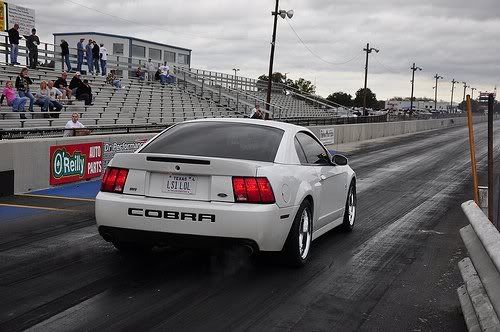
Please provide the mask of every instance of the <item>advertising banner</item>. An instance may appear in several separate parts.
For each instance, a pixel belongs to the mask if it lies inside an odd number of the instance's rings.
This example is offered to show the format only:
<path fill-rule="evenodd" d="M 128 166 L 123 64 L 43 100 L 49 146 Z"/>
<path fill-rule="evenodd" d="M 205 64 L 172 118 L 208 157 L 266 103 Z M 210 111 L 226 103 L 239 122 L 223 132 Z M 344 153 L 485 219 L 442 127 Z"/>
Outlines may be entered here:
<path fill-rule="evenodd" d="M 135 151 L 148 141 L 148 136 L 143 138 L 133 139 L 122 139 L 114 140 L 110 142 L 104 142 L 103 149 L 103 169 L 104 171 L 109 162 L 113 157 L 117 153 L 129 153 Z"/>
<path fill-rule="evenodd" d="M 9 29 L 13 27 L 16 22 L 19 26 L 19 35 L 31 35 L 31 28 L 36 28 L 35 23 L 35 9 L 27 8 L 8 3 L 7 8 L 7 14 Z"/>
<path fill-rule="evenodd" d="M 70 145 L 50 146 L 50 185 L 56 185 L 74 182 L 100 177 L 103 170 L 103 142 L 97 142 L 93 143 L 86 143 Z"/>
<path fill-rule="evenodd" d="M 325 129 L 320 129 L 320 141 L 325 145 L 327 145 L 334 144 L 334 140 L 335 136 L 334 128 L 327 128 Z"/>

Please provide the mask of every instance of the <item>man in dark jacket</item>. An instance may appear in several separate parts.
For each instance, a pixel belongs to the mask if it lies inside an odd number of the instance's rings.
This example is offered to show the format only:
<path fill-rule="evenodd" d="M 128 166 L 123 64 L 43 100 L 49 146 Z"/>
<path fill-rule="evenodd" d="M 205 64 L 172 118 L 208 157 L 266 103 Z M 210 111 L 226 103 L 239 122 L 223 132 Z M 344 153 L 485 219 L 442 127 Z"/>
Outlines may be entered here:
<path fill-rule="evenodd" d="M 38 46 L 40 43 L 39 37 L 37 36 L 36 35 L 36 30 L 34 27 L 32 30 L 32 34 L 29 36 L 25 36 L 26 40 L 26 47 L 28 48 L 29 54 L 29 68 L 33 69 L 37 69 L 36 68 L 38 64 Z"/>
<path fill-rule="evenodd" d="M 100 73 L 100 49 L 96 41 L 94 39 L 93 43 L 94 43 L 92 50 L 93 62 L 95 70 L 96 75 L 99 75 Z"/>
<path fill-rule="evenodd" d="M 88 82 L 89 81 L 85 79 L 82 84 L 78 87 L 76 94 L 76 99 L 79 100 L 84 100 L 86 106 L 93 105 L 92 100 L 92 90 Z"/>
<path fill-rule="evenodd" d="M 67 42 L 63 39 L 62 38 L 60 46 L 61 48 L 61 53 L 63 60 L 66 65 L 67 69 L 67 70 L 69 73 L 72 69 L 69 57 L 69 46 Z M 64 68 L 63 69 L 64 71 Z"/>
<path fill-rule="evenodd" d="M 19 27 L 20 26 L 16 23 L 12 28 L 8 30 L 9 42 L 11 50 L 10 53 L 11 65 L 19 64 L 17 61 L 19 42 L 21 38 L 18 31 Z"/>

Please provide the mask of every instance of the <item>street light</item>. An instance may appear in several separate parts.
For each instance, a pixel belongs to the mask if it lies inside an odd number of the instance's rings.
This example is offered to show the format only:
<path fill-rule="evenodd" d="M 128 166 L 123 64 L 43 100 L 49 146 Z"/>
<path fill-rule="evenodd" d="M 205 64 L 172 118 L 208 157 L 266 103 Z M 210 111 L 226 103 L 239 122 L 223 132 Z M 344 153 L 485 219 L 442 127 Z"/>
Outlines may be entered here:
<path fill-rule="evenodd" d="M 367 116 L 366 105 L 367 85 L 368 62 L 368 57 L 371 52 L 374 51 L 378 54 L 379 50 L 374 48 L 370 48 L 369 43 L 367 43 L 367 45 L 365 49 L 362 50 L 366 52 L 365 77 L 364 83 L 363 100 L 363 115 L 366 116 Z"/>
<path fill-rule="evenodd" d="M 241 69 L 237 68 L 233 68 L 232 70 L 234 71 L 234 78 L 235 80 L 234 87 L 238 88 L 237 87 L 237 72 Z"/>
<path fill-rule="evenodd" d="M 275 45 L 276 36 L 277 20 L 278 15 L 285 20 L 287 16 L 290 20 L 293 16 L 295 11 L 291 10 L 286 11 L 284 10 L 278 10 L 279 0 L 276 0 L 275 9 L 271 14 L 274 16 L 273 32 L 272 36 L 271 49 L 269 67 L 268 85 L 266 103 L 266 111 L 270 109 L 271 92 L 272 86 L 272 81 L 273 65 Z M 269 114 L 268 112 L 265 117 L 268 118 Z"/>
<path fill-rule="evenodd" d="M 414 65 L 410 68 L 412 71 L 412 78 L 411 82 L 412 86 L 411 90 L 410 107 L 410 115 L 413 111 L 413 103 L 414 85 L 414 81 L 415 71 L 418 70 L 422 71 L 422 68 L 418 67 L 415 66 L 415 63 L 412 64 Z"/>
<path fill-rule="evenodd" d="M 451 113 L 453 109 L 453 99 L 455 84 L 459 82 L 453 79 L 451 82 L 452 84 L 451 95 L 450 112 Z"/>
<path fill-rule="evenodd" d="M 463 102 L 465 102 L 466 90 L 469 86 L 468 87 L 466 82 L 462 82 L 464 87 L 463 100 Z"/>
<path fill-rule="evenodd" d="M 436 79 L 435 92 L 435 106 L 434 110 L 437 111 L 437 97 L 438 85 L 438 81 L 439 79 L 443 79 L 443 77 L 438 75 L 437 73 L 434 77 Z"/>

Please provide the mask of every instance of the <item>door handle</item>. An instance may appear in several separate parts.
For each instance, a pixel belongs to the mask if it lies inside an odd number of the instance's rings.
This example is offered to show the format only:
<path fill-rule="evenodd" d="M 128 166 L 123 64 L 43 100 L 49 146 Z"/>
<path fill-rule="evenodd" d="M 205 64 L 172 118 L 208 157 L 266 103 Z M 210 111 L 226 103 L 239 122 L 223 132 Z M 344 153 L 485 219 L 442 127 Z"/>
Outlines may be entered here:
<path fill-rule="evenodd" d="M 320 176 L 321 181 L 322 180 L 326 180 L 326 176 L 322 174 Z"/>

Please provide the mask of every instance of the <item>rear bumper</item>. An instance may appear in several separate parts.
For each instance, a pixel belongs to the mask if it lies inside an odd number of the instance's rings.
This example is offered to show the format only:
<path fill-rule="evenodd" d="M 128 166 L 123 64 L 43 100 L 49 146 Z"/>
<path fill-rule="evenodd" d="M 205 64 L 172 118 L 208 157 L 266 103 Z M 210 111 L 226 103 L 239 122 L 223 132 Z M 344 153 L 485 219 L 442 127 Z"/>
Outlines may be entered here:
<path fill-rule="evenodd" d="M 96 219 L 101 235 L 106 231 L 112 231 L 115 236 L 132 242 L 151 241 L 158 244 L 174 244 L 179 243 L 185 247 L 201 247 L 212 244 L 220 244 L 231 243 L 248 244 L 261 251 L 281 251 L 285 242 L 298 207 L 279 208 L 276 204 L 263 205 L 220 202 L 209 202 L 156 198 L 100 192 L 96 197 L 95 210 Z"/>

